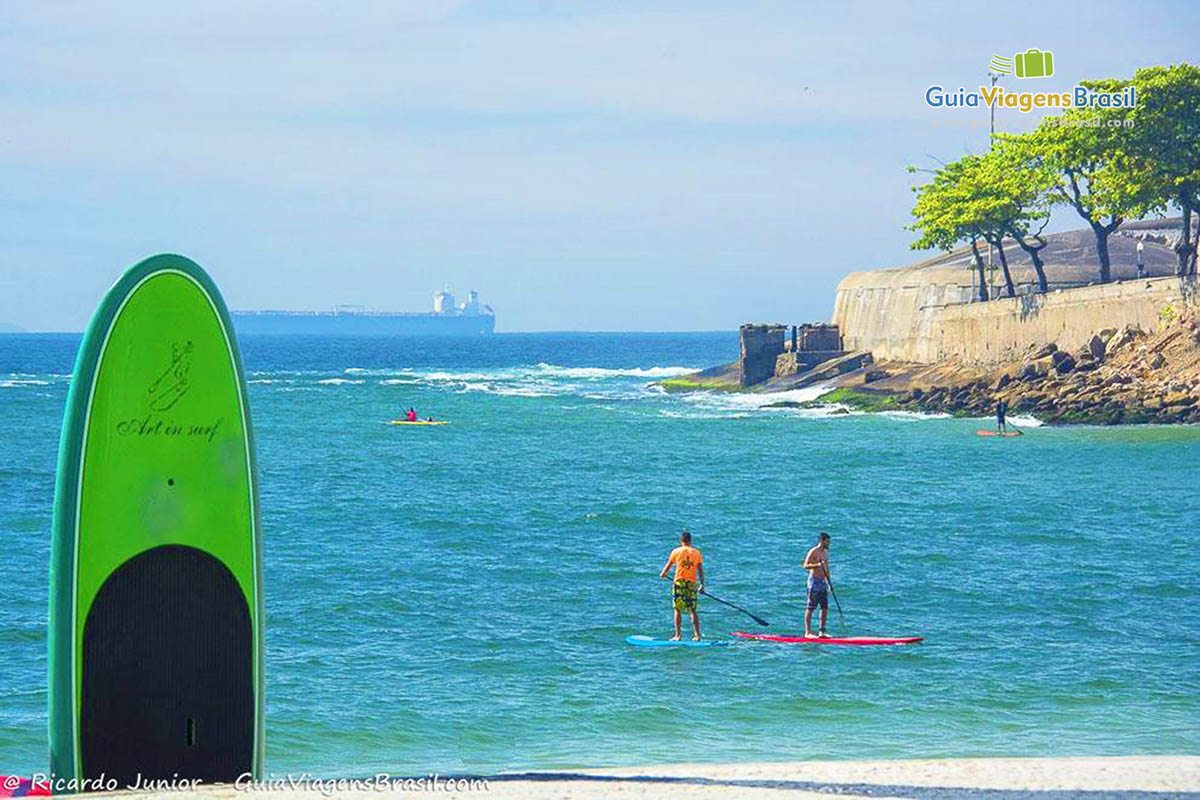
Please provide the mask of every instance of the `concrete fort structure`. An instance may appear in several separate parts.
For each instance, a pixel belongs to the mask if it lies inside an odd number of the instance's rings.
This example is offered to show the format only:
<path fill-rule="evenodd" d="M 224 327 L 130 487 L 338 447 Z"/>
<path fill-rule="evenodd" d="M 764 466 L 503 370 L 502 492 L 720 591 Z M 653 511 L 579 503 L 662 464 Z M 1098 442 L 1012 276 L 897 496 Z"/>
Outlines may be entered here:
<path fill-rule="evenodd" d="M 997 365 L 1017 358 L 1032 344 L 1053 343 L 1063 349 L 1077 349 L 1100 330 L 1128 325 L 1152 331 L 1164 313 L 1196 304 L 1195 279 L 1174 278 L 1176 259 L 1172 234 L 1178 224 L 1168 219 L 1127 224 L 1109 238 L 1113 283 L 1096 284 L 1097 266 L 1095 239 L 1090 229 L 1049 235 L 1042 256 L 1050 290 L 1045 294 L 1036 293 L 1036 275 L 1029 257 L 1013 242 L 1005 241 L 1005 251 L 1018 296 L 1005 297 L 1002 276 L 988 294 L 999 299 L 974 303 L 976 274 L 969 247 L 905 267 L 852 273 L 839 283 L 833 317 L 846 350 L 870 351 L 875 359 L 930 364 L 953 360 L 979 366 Z"/>
<path fill-rule="evenodd" d="M 775 378 L 790 377 L 823 363 L 846 355 L 841 346 L 841 337 L 837 326 L 824 324 L 784 325 L 765 325 L 745 324 L 739 330 L 740 346 L 739 369 L 741 388 L 747 388 Z"/>

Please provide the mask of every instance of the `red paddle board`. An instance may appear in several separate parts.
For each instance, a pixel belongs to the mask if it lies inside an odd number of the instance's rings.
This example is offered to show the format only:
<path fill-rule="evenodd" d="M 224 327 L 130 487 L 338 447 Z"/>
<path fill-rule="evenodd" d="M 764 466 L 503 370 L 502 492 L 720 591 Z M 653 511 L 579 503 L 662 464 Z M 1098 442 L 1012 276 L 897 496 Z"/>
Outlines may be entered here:
<path fill-rule="evenodd" d="M 984 437 L 1012 437 L 1021 436 L 1023 432 L 1017 431 L 1011 431 L 1001 432 L 990 430 L 985 430 L 981 429 L 975 431 L 976 435 Z"/>
<path fill-rule="evenodd" d="M 734 632 L 730 635 L 743 638 L 780 643 L 795 644 L 867 645 L 896 645 L 917 643 L 923 641 L 923 637 L 870 637 L 862 636 L 838 638 L 831 637 L 781 636 L 777 635 L 740 632 Z"/>

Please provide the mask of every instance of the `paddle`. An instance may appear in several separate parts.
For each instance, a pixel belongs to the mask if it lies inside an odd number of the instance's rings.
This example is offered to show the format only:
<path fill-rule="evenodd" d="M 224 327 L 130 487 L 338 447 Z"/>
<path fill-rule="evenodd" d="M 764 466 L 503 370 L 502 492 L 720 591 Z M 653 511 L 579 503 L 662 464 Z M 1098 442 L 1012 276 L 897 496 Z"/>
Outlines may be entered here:
<path fill-rule="evenodd" d="M 838 612 L 841 625 L 845 630 L 846 624 L 840 603 L 837 598 L 831 578 L 829 574 L 828 568 L 825 569 L 826 576 L 826 580 L 829 586 L 830 592 L 835 602 Z"/>
<path fill-rule="evenodd" d="M 764 619 L 732 603 L 717 597 L 706 591 L 702 590 L 700 593 L 720 603 L 735 609 L 749 616 L 758 624 L 762 626 L 769 626 L 770 623 Z"/>

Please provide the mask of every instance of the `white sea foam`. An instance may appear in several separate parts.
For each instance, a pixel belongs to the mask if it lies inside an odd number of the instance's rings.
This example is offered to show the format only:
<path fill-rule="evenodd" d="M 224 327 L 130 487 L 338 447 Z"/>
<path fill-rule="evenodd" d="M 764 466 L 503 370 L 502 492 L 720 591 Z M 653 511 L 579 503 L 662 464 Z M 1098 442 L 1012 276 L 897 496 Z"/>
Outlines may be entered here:
<path fill-rule="evenodd" d="M 500 386 L 489 389 L 494 393 L 503 396 L 536 397 L 543 397 L 570 393 L 530 387 L 508 387 Z"/>
<path fill-rule="evenodd" d="M 730 420 L 751 418 L 752 414 L 748 412 L 737 412 L 731 411 L 723 413 L 714 411 L 689 410 L 685 411 L 667 410 L 659 410 L 658 415 L 665 418 L 700 420 Z"/>
<path fill-rule="evenodd" d="M 492 387 L 489 383 L 475 382 L 463 382 L 456 389 L 457 393 L 476 392 L 492 392 Z"/>
<path fill-rule="evenodd" d="M 927 412 L 904 410 L 894 410 L 890 411 L 882 412 L 882 416 L 899 421 L 906 421 L 913 422 L 931 420 L 952 418 L 951 414 L 944 412 Z"/>
<path fill-rule="evenodd" d="M 500 367 L 493 369 L 466 369 L 459 371 L 441 369 L 424 372 L 410 368 L 398 369 L 380 369 L 350 368 L 344 370 L 345 374 L 360 376 L 365 375 L 398 379 L 408 376 L 412 379 L 433 382 L 492 381 L 512 381 L 538 379 L 600 380 L 622 378 L 654 379 L 682 375 L 696 371 L 695 367 L 677 366 L 663 366 L 620 368 L 586 367 L 568 367 L 542 362 L 532 366 Z"/>
<path fill-rule="evenodd" d="M 0 388 L 17 388 L 31 386 L 46 386 L 51 385 L 51 382 L 37 379 L 18 379 L 6 379 L 0 380 Z"/>
<path fill-rule="evenodd" d="M 1011 425 L 1021 428 L 1034 428 L 1041 427 L 1044 423 L 1029 415 L 1007 416 L 1007 422 Z"/>
<path fill-rule="evenodd" d="M 323 374 L 320 370 L 275 370 L 265 371 L 257 370 L 246 372 L 249 377 L 274 377 L 283 376 L 302 377 Z"/>
<path fill-rule="evenodd" d="M 323 377 L 313 382 L 319 385 L 354 385 L 367 383 L 369 379 L 380 386 L 425 386 L 457 393 L 476 392 L 518 397 L 536 397 L 566 395 L 584 396 L 596 400 L 637 400 L 659 392 L 648 381 L 694 372 L 696 368 L 685 366 L 657 366 L 618 368 L 596 367 L 570 367 L 542 362 L 537 364 L 512 367 L 422 370 L 411 368 L 379 368 L 349 367 L 342 370 L 343 377 Z M 251 372 L 251 383 L 285 382 L 283 376 L 307 377 L 317 373 L 293 371 Z"/>
<path fill-rule="evenodd" d="M 823 385 L 772 393 L 738 393 L 716 392 L 698 392 L 678 395 L 684 402 L 698 406 L 709 408 L 732 409 L 759 409 L 774 410 L 773 406 L 782 402 L 812 402 L 830 389 Z"/>
<path fill-rule="evenodd" d="M 452 372 L 438 371 L 427 373 L 415 373 L 415 377 L 421 380 L 436 382 L 446 382 L 450 381 L 457 382 L 486 380 L 499 378 L 512 377 L 512 371 L 498 370 L 490 372 Z"/>
<path fill-rule="evenodd" d="M 637 368 L 565 367 L 544 363 L 537 364 L 537 369 L 543 373 L 573 378 L 592 379 L 599 379 L 619 377 L 658 378 L 672 377 L 692 373 L 698 371 L 695 367 L 672 366 Z"/>
<path fill-rule="evenodd" d="M 366 368 L 353 367 L 343 370 L 343 374 L 358 376 L 383 377 L 394 377 L 408 375 L 416 377 L 415 371 L 410 368 Z"/>

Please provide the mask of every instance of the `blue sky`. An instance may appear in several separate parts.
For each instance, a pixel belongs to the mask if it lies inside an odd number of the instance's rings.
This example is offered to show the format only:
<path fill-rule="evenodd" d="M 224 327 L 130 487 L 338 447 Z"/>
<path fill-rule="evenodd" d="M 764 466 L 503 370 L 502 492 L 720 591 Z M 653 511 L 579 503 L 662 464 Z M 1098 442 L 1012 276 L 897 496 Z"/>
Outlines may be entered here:
<path fill-rule="evenodd" d="M 991 57 L 1039 47 L 1056 55 L 1053 79 L 1001 82 L 1013 89 L 1068 90 L 1079 78 L 1130 75 L 1136 67 L 1196 59 L 1200 3 L 887 3 L 525 2 L 320 3 L 300 1 L 173 3 L 0 3 L 0 320 L 35 330 L 80 330 L 105 290 L 126 266 L 159 251 L 183 252 L 212 272 L 231 307 L 317 309 L 348 303 L 390 310 L 425 310 L 435 289 L 478 289 L 498 311 L 499 330 L 730 330 L 742 322 L 828 319 L 837 282 L 848 271 L 908 263 L 912 177 L 904 169 L 986 148 L 987 111 L 950 113 L 925 107 L 927 85 L 978 87 Z M 1028 128 L 1036 118 L 1000 109 L 1000 129 Z M 1058 227 L 1080 227 L 1063 215 Z"/>

